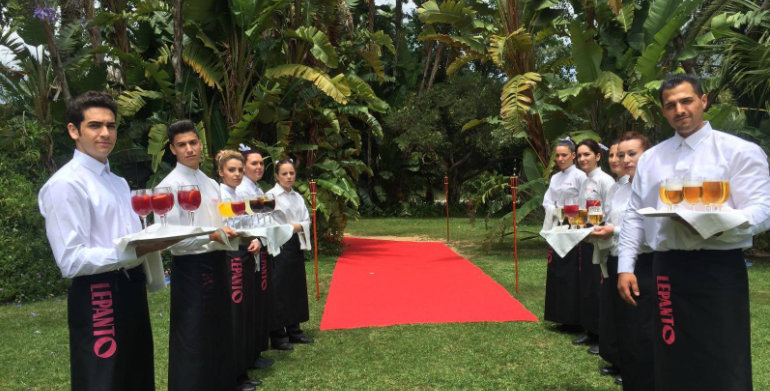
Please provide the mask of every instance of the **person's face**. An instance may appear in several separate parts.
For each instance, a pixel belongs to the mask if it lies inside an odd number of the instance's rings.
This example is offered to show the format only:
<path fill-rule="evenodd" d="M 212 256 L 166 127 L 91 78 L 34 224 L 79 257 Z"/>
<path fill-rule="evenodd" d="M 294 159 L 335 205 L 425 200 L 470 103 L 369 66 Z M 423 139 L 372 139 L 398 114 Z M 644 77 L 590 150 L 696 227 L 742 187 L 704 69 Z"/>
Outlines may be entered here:
<path fill-rule="evenodd" d="M 698 130 L 703 126 L 703 114 L 707 105 L 707 97 L 705 93 L 699 98 L 694 90 L 692 85 L 688 82 L 684 82 L 671 89 L 663 91 L 661 104 L 663 115 L 680 136 L 686 137 Z"/>
<path fill-rule="evenodd" d="M 608 154 L 608 161 L 610 168 L 611 172 L 617 176 L 618 178 L 625 175 L 624 169 L 621 161 L 618 156 L 618 144 L 615 144 L 610 147 Z"/>
<path fill-rule="evenodd" d="M 292 164 L 288 163 L 285 163 L 280 166 L 278 170 L 277 177 L 278 182 L 281 187 L 288 191 L 293 187 L 295 180 L 296 173 L 294 168 Z"/>
<path fill-rule="evenodd" d="M 577 148 L 577 159 L 579 168 L 585 172 L 589 173 L 595 169 L 600 159 L 600 154 L 595 154 L 591 149 L 584 145 L 582 145 Z"/>
<path fill-rule="evenodd" d="M 575 158 L 575 153 L 571 151 L 569 147 L 565 146 L 558 146 L 555 148 L 554 157 L 555 161 L 559 169 L 563 171 L 572 166 L 573 162 Z"/>
<path fill-rule="evenodd" d="M 219 170 L 219 174 L 222 179 L 223 183 L 232 188 L 236 188 L 242 182 L 244 171 L 244 165 L 240 160 L 236 159 L 230 159 L 225 162 L 223 167 Z"/>
<path fill-rule="evenodd" d="M 92 107 L 83 111 L 83 121 L 79 124 L 69 123 L 67 126 L 70 137 L 75 141 L 77 149 L 83 153 L 103 163 L 107 163 L 107 157 L 113 149 L 115 145 L 117 137 L 117 127 L 114 114 L 110 109 L 99 107 Z"/>
<path fill-rule="evenodd" d="M 170 145 L 170 150 L 176 157 L 178 162 L 190 168 L 195 169 L 199 167 L 202 149 L 202 144 L 195 131 L 187 132 L 175 135 Z"/>
<path fill-rule="evenodd" d="M 619 145 L 619 156 L 621 156 L 624 169 L 626 174 L 633 178 L 637 165 L 638 160 L 644 151 L 641 141 L 637 139 L 631 139 L 633 140 L 622 141 Z"/>
<path fill-rule="evenodd" d="M 262 155 L 257 153 L 252 153 L 247 156 L 247 158 L 244 170 L 246 176 L 255 183 L 263 177 L 264 173 L 264 164 Z"/>

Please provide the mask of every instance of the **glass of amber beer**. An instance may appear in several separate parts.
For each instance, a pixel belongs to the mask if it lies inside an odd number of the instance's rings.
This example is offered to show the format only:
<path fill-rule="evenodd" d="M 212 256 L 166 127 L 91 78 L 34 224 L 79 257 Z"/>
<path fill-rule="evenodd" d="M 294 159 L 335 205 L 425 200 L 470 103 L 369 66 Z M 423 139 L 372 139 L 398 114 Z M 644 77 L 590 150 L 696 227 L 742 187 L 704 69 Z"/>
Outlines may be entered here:
<path fill-rule="evenodd" d="M 663 180 L 660 182 L 659 189 L 659 197 L 662 203 L 666 205 L 666 209 L 670 211 L 672 210 L 672 204 L 666 195 L 666 182 L 667 181 Z"/>
<path fill-rule="evenodd" d="M 672 211 L 683 199 L 683 183 L 681 178 L 670 178 L 665 180 L 665 199 L 664 203 L 670 205 Z"/>
<path fill-rule="evenodd" d="M 704 178 L 702 184 L 702 202 L 704 203 L 706 211 L 715 211 L 715 207 L 718 208 L 723 197 L 723 190 L 724 192 L 723 181 L 719 178 Z"/>
<path fill-rule="evenodd" d="M 699 177 L 686 177 L 683 182 L 683 197 L 686 202 L 692 207 L 700 203 L 703 192 L 703 179 Z"/>
<path fill-rule="evenodd" d="M 588 221 L 591 225 L 595 226 L 599 226 L 602 221 L 603 215 L 602 206 L 589 206 L 588 209 Z"/>

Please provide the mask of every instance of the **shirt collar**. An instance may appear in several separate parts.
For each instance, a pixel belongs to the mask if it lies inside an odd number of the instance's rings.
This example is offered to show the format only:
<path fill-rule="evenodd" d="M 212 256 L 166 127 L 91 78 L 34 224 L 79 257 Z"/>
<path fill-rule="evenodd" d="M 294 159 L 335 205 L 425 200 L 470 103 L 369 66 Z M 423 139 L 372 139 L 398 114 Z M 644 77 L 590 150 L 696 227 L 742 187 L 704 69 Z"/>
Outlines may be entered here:
<path fill-rule="evenodd" d="M 291 189 L 290 191 L 286 191 L 280 184 L 276 183 L 274 186 L 272 191 L 277 195 L 283 194 L 284 193 L 289 194 L 293 192 L 295 190 Z"/>
<path fill-rule="evenodd" d="M 253 181 L 245 175 L 244 174 L 242 184 L 248 184 L 249 187 L 255 190 L 258 187 L 254 181 Z"/>
<path fill-rule="evenodd" d="M 586 175 L 588 175 L 588 177 L 593 178 L 601 174 L 602 172 L 601 168 L 598 165 L 596 168 Z"/>
<path fill-rule="evenodd" d="M 678 133 L 675 133 L 674 138 L 676 141 L 677 148 L 685 145 L 694 150 L 698 144 L 707 138 L 712 132 L 712 128 L 710 122 L 706 121 L 703 127 L 702 127 L 686 138 L 681 137 Z"/>
<path fill-rule="evenodd" d="M 84 153 L 76 149 L 74 152 L 73 159 L 81 165 L 97 174 L 97 175 L 108 174 L 110 173 L 109 160 L 107 163 L 103 163 Z"/>
<path fill-rule="evenodd" d="M 630 177 L 629 175 L 625 175 L 618 179 L 618 183 L 622 185 L 622 184 L 626 184 L 629 183 L 630 179 Z"/>
<path fill-rule="evenodd" d="M 178 170 L 181 174 L 186 175 L 194 176 L 195 175 L 201 170 L 197 169 L 193 169 L 185 165 L 178 162 L 177 163 L 175 169 L 176 170 Z"/>
<path fill-rule="evenodd" d="M 573 164 L 565 170 L 563 171 L 565 174 L 569 174 L 570 173 L 577 169 L 575 165 L 576 164 Z"/>

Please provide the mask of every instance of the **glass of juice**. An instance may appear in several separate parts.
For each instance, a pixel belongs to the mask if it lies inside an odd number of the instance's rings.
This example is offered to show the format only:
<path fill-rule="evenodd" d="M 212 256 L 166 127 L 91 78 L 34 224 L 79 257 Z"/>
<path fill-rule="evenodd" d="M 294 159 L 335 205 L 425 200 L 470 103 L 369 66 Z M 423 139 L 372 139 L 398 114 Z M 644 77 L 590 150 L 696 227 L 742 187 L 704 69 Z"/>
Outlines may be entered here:
<path fill-rule="evenodd" d="M 188 220 L 194 227 L 194 212 L 200 207 L 201 201 L 201 194 L 197 185 L 186 185 L 184 186 L 180 186 L 177 191 L 177 200 L 181 208 L 188 212 Z"/>
<path fill-rule="evenodd" d="M 131 191 L 131 202 L 132 208 L 136 214 L 140 217 L 143 230 L 146 226 L 146 218 L 152 210 L 151 202 L 151 198 L 152 190 L 148 189 L 139 189 Z"/>
<path fill-rule="evenodd" d="M 232 225 L 229 219 L 235 217 L 230 202 L 226 202 L 220 201 L 217 205 L 217 209 L 220 215 L 224 220 L 226 225 Z"/>
<path fill-rule="evenodd" d="M 156 216 L 160 216 L 162 227 L 167 227 L 166 214 L 173 209 L 174 203 L 174 196 L 170 187 L 157 187 L 152 190 L 151 203 L 151 207 Z"/>

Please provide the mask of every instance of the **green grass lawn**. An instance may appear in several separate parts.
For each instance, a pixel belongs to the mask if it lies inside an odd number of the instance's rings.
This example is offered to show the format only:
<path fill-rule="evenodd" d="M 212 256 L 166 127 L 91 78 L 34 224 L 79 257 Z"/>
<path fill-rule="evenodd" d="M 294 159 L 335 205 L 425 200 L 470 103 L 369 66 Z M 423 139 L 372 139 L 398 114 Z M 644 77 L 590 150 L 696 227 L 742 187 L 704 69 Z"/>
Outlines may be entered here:
<path fill-rule="evenodd" d="M 307 263 L 311 317 L 305 328 L 316 340 L 316 344 L 297 346 L 292 353 L 269 351 L 264 355 L 277 361 L 271 369 L 250 372 L 265 382 L 261 389 L 289 390 L 312 389 L 427 389 L 592 390 L 620 390 L 609 377 L 598 376 L 601 359 L 585 353 L 585 347 L 571 346 L 573 335 L 557 333 L 545 322 L 430 324 L 329 331 L 318 330 L 336 258 L 322 256 L 319 260 L 322 301 L 315 302 L 313 263 Z M 66 300 L 62 298 L 20 305 L 15 304 L 0 306 L 0 374 L 0 390 L 69 390 L 68 338 L 66 323 Z M 770 266 L 765 262 L 756 262 L 749 270 L 751 285 L 753 369 L 755 390 L 770 390 L 770 334 L 764 326 L 770 322 Z M 451 227 L 452 246 L 514 294 L 514 265 L 510 240 L 492 246 L 485 254 L 478 243 L 484 234 L 483 224 L 470 225 L 466 219 L 453 219 Z M 520 242 L 519 256 L 520 290 L 515 297 L 537 316 L 542 317 L 544 301 L 545 263 L 545 244 L 541 239 Z M 349 223 L 348 234 L 363 236 L 419 236 L 443 240 L 446 232 L 445 219 L 365 219 Z M 168 331 L 168 290 L 149 295 L 155 341 L 155 370 L 157 389 L 166 390 Z M 538 227 L 525 227 L 533 232 Z"/>

